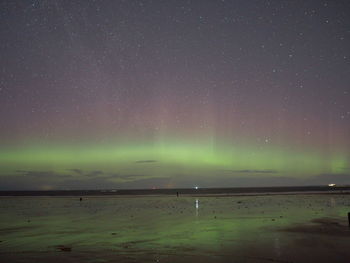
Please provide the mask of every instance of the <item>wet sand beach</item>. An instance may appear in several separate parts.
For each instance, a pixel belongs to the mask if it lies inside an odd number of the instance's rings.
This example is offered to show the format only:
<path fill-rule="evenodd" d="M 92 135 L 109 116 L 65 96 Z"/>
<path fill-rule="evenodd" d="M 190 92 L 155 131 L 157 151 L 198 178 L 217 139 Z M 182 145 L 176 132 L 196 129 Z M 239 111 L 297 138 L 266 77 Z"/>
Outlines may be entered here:
<path fill-rule="evenodd" d="M 281 195 L 235 196 L 138 196 L 134 197 L 118 196 L 83 196 L 82 201 L 77 197 L 0 197 L 0 256 L 3 262 L 170 262 L 333 262 L 347 262 L 350 257 L 350 230 L 346 213 L 350 212 L 350 196 L 338 194 L 302 194 L 296 195 L 287 194 Z"/>

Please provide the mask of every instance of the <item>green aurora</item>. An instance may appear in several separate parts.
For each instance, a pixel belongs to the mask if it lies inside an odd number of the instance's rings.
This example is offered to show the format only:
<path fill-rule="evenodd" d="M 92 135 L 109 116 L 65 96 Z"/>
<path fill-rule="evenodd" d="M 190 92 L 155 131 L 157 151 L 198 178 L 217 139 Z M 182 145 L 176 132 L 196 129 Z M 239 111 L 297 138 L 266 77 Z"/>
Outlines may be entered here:
<path fill-rule="evenodd" d="M 298 185 L 350 184 L 350 74 L 349 1 L 333 4 L 323 4 L 316 1 L 301 5 L 292 1 L 271 1 L 154 1 L 18 1 L 24 3 L 16 4 L 11 1 L 3 1 L 1 30 L 0 61 L 0 190 L 27 189 L 79 189 L 183 187 L 293 186 Z"/>
<path fill-rule="evenodd" d="M 3 148 L 0 153 L 1 176 L 21 176 L 25 173 L 50 172 L 57 176 L 77 174 L 73 172 L 86 173 L 97 171 L 93 176 L 102 177 L 112 174 L 117 175 L 107 180 L 117 183 L 142 179 L 159 178 L 166 178 L 173 183 L 169 186 L 176 187 L 176 178 L 179 174 L 186 177 L 194 178 L 200 182 L 200 177 L 236 177 L 263 176 L 306 178 L 322 174 L 341 174 L 348 165 L 346 154 L 335 154 L 331 156 L 311 151 L 299 152 L 271 146 L 272 145 L 250 147 L 239 145 L 218 145 L 199 143 L 185 143 L 177 141 L 172 142 L 146 143 L 135 142 L 134 144 L 120 143 L 90 144 L 70 146 L 66 145 L 35 145 L 24 148 Z M 156 187 L 167 187 L 161 184 Z"/>

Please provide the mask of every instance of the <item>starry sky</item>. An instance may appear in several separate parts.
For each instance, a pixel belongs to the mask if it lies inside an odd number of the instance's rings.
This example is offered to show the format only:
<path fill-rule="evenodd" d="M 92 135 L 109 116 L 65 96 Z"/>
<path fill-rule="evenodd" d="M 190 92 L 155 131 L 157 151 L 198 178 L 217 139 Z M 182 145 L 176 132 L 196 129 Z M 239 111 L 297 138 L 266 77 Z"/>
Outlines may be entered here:
<path fill-rule="evenodd" d="M 0 190 L 17 189 L 44 189 L 155 188 L 190 187 L 312 185 L 333 183 L 350 184 L 350 1 L 179 0 L 141 0 L 89 1 L 41 0 L 29 1 L 4 0 L 0 5 Z"/>

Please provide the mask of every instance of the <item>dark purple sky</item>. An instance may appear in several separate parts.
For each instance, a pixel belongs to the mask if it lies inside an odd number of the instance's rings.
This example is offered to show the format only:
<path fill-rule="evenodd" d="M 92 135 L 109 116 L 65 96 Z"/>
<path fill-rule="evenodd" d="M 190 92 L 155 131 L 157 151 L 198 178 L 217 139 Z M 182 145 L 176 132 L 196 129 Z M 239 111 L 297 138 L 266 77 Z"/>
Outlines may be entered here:
<path fill-rule="evenodd" d="M 350 183 L 350 1 L 213 1 L 201 0 L 193 1 L 11 1 L 0 2 L 0 181 L 5 189 L 43 188 L 126 187 L 189 187 L 200 182 L 206 186 L 267 185 L 322 183 L 331 182 Z M 67 160 L 70 155 L 78 157 L 76 161 Z M 92 155 L 83 155 L 88 148 Z"/>

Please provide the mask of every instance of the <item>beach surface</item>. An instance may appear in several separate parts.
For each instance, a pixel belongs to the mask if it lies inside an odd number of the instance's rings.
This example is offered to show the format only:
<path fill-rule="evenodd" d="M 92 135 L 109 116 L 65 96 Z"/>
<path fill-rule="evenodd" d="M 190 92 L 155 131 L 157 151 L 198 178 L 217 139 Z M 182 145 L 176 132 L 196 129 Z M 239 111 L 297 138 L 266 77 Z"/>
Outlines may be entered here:
<path fill-rule="evenodd" d="M 334 194 L 286 194 L 282 195 L 224 196 L 83 196 L 82 201 L 77 197 L 43 197 L 0 197 L 0 256 L 2 262 L 168 262 L 329 262 L 349 262 L 350 254 L 350 232 L 347 215 L 350 210 L 350 195 Z"/>

